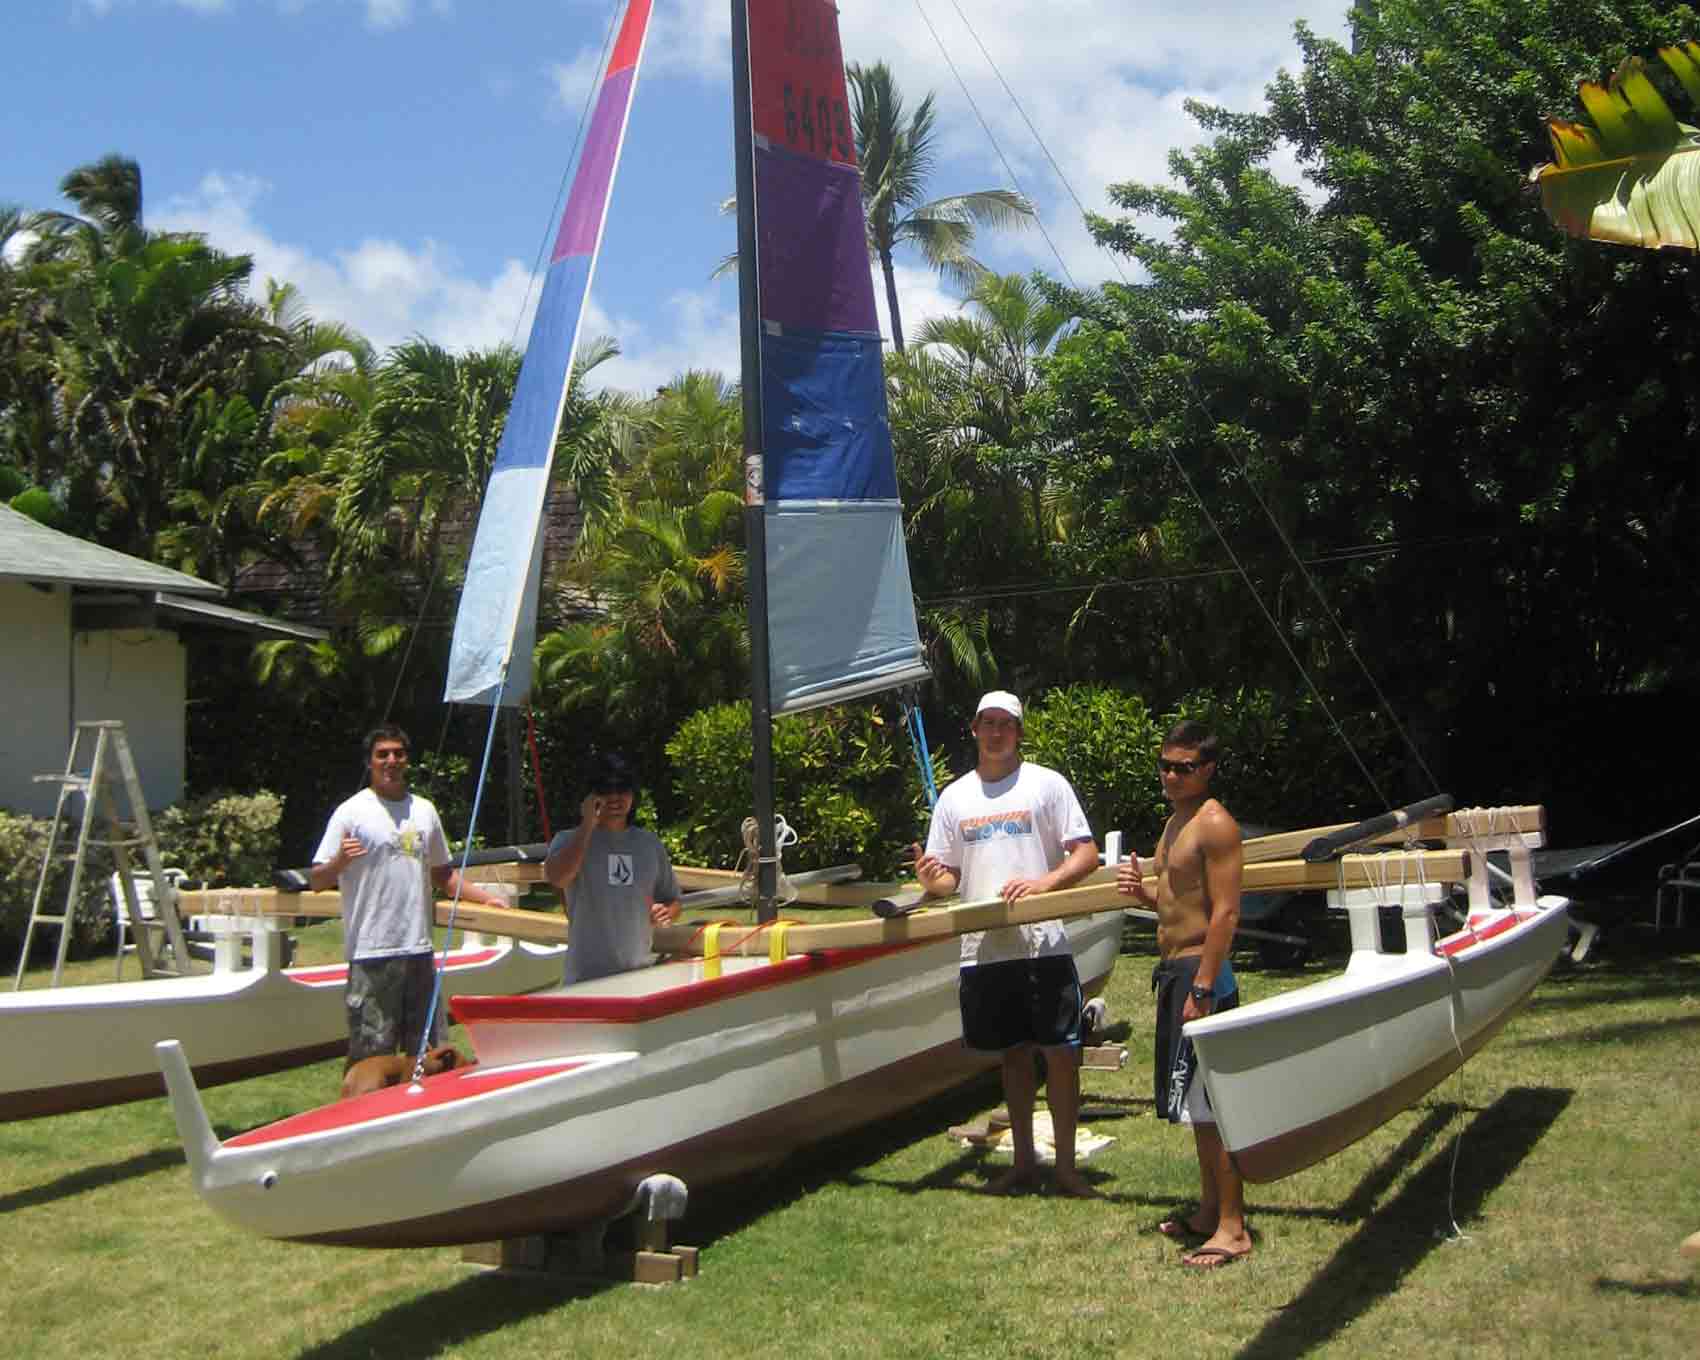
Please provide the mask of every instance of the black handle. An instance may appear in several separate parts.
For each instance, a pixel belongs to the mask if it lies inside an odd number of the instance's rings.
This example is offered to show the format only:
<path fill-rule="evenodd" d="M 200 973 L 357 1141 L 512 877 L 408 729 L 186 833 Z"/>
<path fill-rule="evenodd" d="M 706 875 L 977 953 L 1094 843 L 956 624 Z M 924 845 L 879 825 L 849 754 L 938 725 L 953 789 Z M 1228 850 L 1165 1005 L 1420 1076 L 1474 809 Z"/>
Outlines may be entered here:
<path fill-rule="evenodd" d="M 1344 849 L 1431 816 L 1447 813 L 1453 809 L 1454 801 L 1450 795 L 1441 794 L 1377 816 L 1313 840 L 1304 847 L 1300 857 L 1307 863 L 1323 862 Z"/>

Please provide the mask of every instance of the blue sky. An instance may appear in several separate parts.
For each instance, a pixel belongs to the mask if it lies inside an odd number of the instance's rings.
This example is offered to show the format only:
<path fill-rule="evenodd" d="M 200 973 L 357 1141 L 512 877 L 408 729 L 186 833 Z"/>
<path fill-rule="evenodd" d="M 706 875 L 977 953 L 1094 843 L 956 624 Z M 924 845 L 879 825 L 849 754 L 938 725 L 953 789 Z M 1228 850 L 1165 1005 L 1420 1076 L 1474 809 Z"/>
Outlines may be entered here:
<path fill-rule="evenodd" d="M 257 273 L 296 283 L 313 315 L 349 322 L 382 347 L 418 333 L 455 348 L 524 340 L 530 286 L 616 0 L 32 0 L 8 6 L 0 79 L 8 139 L 0 174 L 0 200 L 31 208 L 63 207 L 56 185 L 68 170 L 114 150 L 141 162 L 149 226 L 201 231 L 219 248 L 253 254 Z M 1074 206 L 1025 124 L 1031 119 L 1086 207 L 1103 211 L 1108 182 L 1164 179 L 1168 149 L 1201 140 L 1180 106 L 1186 96 L 1252 109 L 1277 67 L 1296 67 L 1295 19 L 1326 36 L 1345 37 L 1345 0 L 994 0 L 839 0 L 847 59 L 888 62 L 906 94 L 937 93 L 941 158 L 930 187 L 935 194 L 1013 184 L 1035 198 L 1069 274 L 1084 284 L 1112 275 L 1114 266 L 1091 248 Z M 658 0 L 585 332 L 613 334 L 624 354 L 598 373 L 614 385 L 645 392 L 687 367 L 737 369 L 735 283 L 708 277 L 734 238 L 718 204 L 731 190 L 728 6 L 721 0 Z M 1041 233 L 982 237 L 979 257 L 999 270 L 1063 269 Z M 958 305 L 916 259 L 899 271 L 905 327 Z M 980 45 L 1021 103 L 1012 104 Z"/>

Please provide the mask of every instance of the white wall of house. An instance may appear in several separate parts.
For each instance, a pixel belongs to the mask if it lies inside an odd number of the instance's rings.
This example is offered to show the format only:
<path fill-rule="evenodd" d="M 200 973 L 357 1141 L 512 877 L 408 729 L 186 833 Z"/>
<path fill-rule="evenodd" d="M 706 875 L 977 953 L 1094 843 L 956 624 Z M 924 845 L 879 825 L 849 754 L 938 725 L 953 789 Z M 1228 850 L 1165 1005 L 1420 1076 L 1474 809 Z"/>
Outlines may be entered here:
<path fill-rule="evenodd" d="M 71 591 L 62 585 L 46 591 L 18 581 L 0 582 L 0 809 L 42 817 L 52 816 L 59 790 L 57 784 L 35 783 L 34 775 L 64 771 L 76 721 L 122 720 L 149 808 L 154 811 L 181 800 L 185 786 L 187 651 L 175 633 L 151 630 L 71 632 Z M 121 814 L 129 811 L 122 796 L 116 801 Z M 92 756 L 92 745 L 85 744 L 84 761 Z"/>
<path fill-rule="evenodd" d="M 0 580 L 0 714 L 0 809 L 38 816 L 51 816 L 59 787 L 33 782 L 36 774 L 64 771 L 70 741 L 72 676 L 69 589 L 62 586 L 44 590 L 20 581 Z"/>
<path fill-rule="evenodd" d="M 73 646 L 75 720 L 122 720 L 149 809 L 156 810 L 182 800 L 185 781 L 187 651 L 175 633 L 150 630 L 103 630 L 76 634 Z M 121 796 L 117 803 L 122 812 L 126 803 Z"/>

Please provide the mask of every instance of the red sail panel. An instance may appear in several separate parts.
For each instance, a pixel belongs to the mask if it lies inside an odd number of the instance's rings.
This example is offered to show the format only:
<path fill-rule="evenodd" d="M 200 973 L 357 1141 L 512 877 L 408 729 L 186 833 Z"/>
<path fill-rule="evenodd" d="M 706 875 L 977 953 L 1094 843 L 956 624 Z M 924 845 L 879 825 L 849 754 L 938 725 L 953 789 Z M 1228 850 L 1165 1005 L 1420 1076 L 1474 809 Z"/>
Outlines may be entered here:
<path fill-rule="evenodd" d="M 784 5 L 760 4 L 750 6 L 749 29 L 753 122 L 755 134 L 787 150 L 853 167 L 857 164 L 835 7 L 831 0 L 788 0 Z"/>

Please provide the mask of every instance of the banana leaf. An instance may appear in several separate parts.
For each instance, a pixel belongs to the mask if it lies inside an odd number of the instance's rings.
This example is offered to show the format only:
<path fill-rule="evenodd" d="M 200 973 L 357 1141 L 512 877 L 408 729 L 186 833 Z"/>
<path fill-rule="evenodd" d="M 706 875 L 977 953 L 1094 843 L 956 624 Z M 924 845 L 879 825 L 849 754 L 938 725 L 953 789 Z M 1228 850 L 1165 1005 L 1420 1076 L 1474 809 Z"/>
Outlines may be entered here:
<path fill-rule="evenodd" d="M 1578 96 L 1593 125 L 1555 118 L 1547 121 L 1555 160 L 1530 172 L 1549 220 L 1572 236 L 1644 248 L 1700 249 L 1700 129 L 1679 122 L 1648 76 L 1643 60 L 1631 57 L 1604 85 L 1584 81 Z M 1690 43 L 1661 49 L 1658 54 L 1696 104 L 1700 106 L 1700 44 Z"/>

